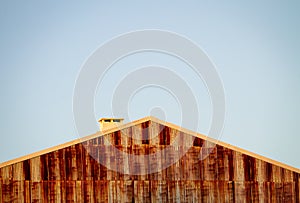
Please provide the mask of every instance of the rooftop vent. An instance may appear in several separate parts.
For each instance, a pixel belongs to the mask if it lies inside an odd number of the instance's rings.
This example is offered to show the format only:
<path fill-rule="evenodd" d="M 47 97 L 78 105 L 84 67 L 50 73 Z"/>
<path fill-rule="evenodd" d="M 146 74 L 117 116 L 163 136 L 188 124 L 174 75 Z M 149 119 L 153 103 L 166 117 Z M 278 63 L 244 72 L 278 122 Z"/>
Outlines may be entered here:
<path fill-rule="evenodd" d="M 100 131 L 102 131 L 106 130 L 110 128 L 116 127 L 118 125 L 122 124 L 124 119 L 122 118 L 102 118 L 99 120 L 98 121 L 100 124 Z"/>

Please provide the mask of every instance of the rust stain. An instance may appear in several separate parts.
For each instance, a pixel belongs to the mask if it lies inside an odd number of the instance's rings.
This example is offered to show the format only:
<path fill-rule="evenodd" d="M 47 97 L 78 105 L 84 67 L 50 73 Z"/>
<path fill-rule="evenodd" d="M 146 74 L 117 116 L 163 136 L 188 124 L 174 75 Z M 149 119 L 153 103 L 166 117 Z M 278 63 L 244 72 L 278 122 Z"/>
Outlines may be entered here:
<path fill-rule="evenodd" d="M 144 164 L 135 163 L 131 160 L 127 162 L 114 154 L 110 154 L 110 146 L 104 144 L 104 139 L 108 139 L 112 145 L 125 152 L 140 155 L 144 155 L 161 151 L 173 141 L 175 135 L 179 135 L 183 142 L 189 135 L 182 132 L 177 133 L 173 129 L 151 121 L 147 121 L 139 125 L 125 129 L 127 133 L 137 133 L 145 140 L 141 141 L 123 135 L 118 131 L 77 144 L 8 166 L 0 168 L 0 202 L 17 202 L 21 200 L 25 202 L 148 202 L 244 202 L 299 202 L 299 183 L 300 175 L 287 169 L 279 167 L 244 154 L 239 155 L 233 150 L 218 145 L 213 149 L 203 147 L 204 140 L 199 138 L 195 139 L 191 148 L 179 161 L 160 172 L 144 175 L 135 175 L 123 174 L 110 170 L 100 163 L 99 160 L 107 165 L 123 167 L 127 163 L 131 171 L 138 172 L 146 170 Z M 162 160 L 152 160 L 150 167 L 157 167 L 161 164 L 172 162 L 176 154 L 183 146 L 173 148 Z M 210 152 L 209 156 L 202 160 L 198 159 L 200 151 L 206 153 Z M 158 137 L 151 136 L 155 132 L 159 132 Z M 239 170 L 233 168 L 240 165 Z M 262 174 L 258 179 L 256 174 Z M 149 140 L 150 136 L 155 138 Z"/>

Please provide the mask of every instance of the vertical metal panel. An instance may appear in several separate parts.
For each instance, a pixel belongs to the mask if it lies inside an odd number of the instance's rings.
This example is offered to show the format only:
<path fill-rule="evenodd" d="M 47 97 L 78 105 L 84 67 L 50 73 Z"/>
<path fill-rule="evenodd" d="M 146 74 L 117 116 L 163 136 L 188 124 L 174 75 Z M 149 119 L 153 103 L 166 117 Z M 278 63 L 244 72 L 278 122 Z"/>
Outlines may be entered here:
<path fill-rule="evenodd" d="M 295 201 L 298 203 L 300 202 L 300 175 L 297 173 L 295 172 L 293 173 L 295 185 Z"/>
<path fill-rule="evenodd" d="M 247 155 L 243 155 L 244 174 L 244 180 L 247 181 L 255 181 L 256 167 L 255 168 L 256 163 L 256 159 Z"/>
<path fill-rule="evenodd" d="M 281 183 L 275 182 L 274 185 L 274 187 L 276 195 L 276 201 L 278 202 L 282 202 L 284 198 L 284 196 L 283 183 Z"/>
<path fill-rule="evenodd" d="M 13 196 L 13 201 L 16 202 L 20 203 L 24 202 L 24 181 L 13 181 L 13 189 L 12 187 L 13 192 L 12 190 Z"/>
<path fill-rule="evenodd" d="M 15 181 L 21 181 L 25 180 L 25 174 L 22 172 L 24 171 L 23 168 L 23 164 L 24 163 L 21 162 L 17 163 L 13 165 L 12 164 L 13 171 L 13 175 L 12 179 Z"/>
<path fill-rule="evenodd" d="M 92 180 L 85 180 L 87 181 L 83 181 L 83 185 L 84 199 L 83 197 L 84 201 L 85 202 L 89 202 L 93 203 L 94 201 L 94 193 L 93 195 L 94 188 L 94 184 Z"/>
<path fill-rule="evenodd" d="M 179 202 L 180 198 L 180 192 L 179 194 L 177 190 L 176 190 L 178 181 L 167 181 L 168 185 L 166 186 L 168 187 L 167 190 L 167 196 L 168 194 L 167 198 L 169 202 Z"/>
<path fill-rule="evenodd" d="M 43 193 L 44 189 L 43 191 L 43 182 L 41 181 L 37 182 L 30 182 L 30 193 L 31 191 L 30 196 L 31 202 L 42 202 L 43 200 L 43 195 L 44 197 Z"/>
<path fill-rule="evenodd" d="M 235 151 L 233 153 L 233 157 L 234 163 L 233 161 L 234 175 L 234 181 L 241 182 L 245 181 L 244 180 L 244 170 L 245 172 L 244 166 L 243 157 L 242 153 Z M 243 186 L 239 185 L 239 188 L 243 188 Z"/>
<path fill-rule="evenodd" d="M 185 164 L 187 168 L 186 169 L 187 173 L 185 179 L 186 180 L 201 180 L 201 176 L 200 172 L 201 170 L 199 162 L 200 147 L 192 147 L 189 151 L 189 156 L 185 156 L 185 158 L 186 164 Z M 170 175 L 173 176 L 173 174 Z"/>
<path fill-rule="evenodd" d="M 201 181 L 200 185 L 201 191 L 201 202 L 210 202 L 210 185 L 208 181 Z"/>
<path fill-rule="evenodd" d="M 25 187 L 24 188 L 25 192 L 24 197 L 25 195 L 25 202 L 30 202 L 31 198 L 31 194 L 30 181 L 26 180 L 24 185 Z"/>
<path fill-rule="evenodd" d="M 262 181 L 266 180 L 265 177 L 265 162 L 264 162 L 260 160 L 256 159 L 255 170 L 255 179 L 254 181 L 258 182 L 262 182 Z"/>
<path fill-rule="evenodd" d="M 93 182 L 93 201 L 96 202 L 108 202 L 108 181 L 100 181 L 98 180 Z"/>
<path fill-rule="evenodd" d="M 91 180 L 93 179 L 92 172 L 92 168 L 93 156 L 92 158 L 86 149 L 84 151 L 83 149 L 82 156 L 83 160 L 82 165 L 82 173 L 85 181 L 86 180 Z"/>
<path fill-rule="evenodd" d="M 279 167 L 278 167 L 281 173 L 280 174 L 282 178 L 283 179 L 278 181 L 289 182 L 293 182 L 294 180 L 293 176 L 293 172 L 289 170 L 285 170 Z M 279 174 L 278 175 L 279 177 Z"/>
<path fill-rule="evenodd" d="M 137 202 L 151 202 L 151 193 L 150 182 L 148 181 L 134 181 L 134 186 L 133 184 L 134 192 L 134 200 Z"/>
<path fill-rule="evenodd" d="M 150 182 L 151 192 L 151 198 L 152 202 L 167 202 L 167 196 L 168 198 L 167 189 L 167 183 L 168 182 L 159 180 L 157 181 L 152 181 Z"/>
<path fill-rule="evenodd" d="M 10 180 L 4 180 L 0 181 L 2 182 L 2 198 L 3 202 L 11 202 L 13 199 L 14 198 L 13 194 L 12 190 L 13 192 L 13 182 Z"/>
<path fill-rule="evenodd" d="M 61 179 L 60 172 L 60 165 L 59 152 L 61 151 L 54 151 L 54 152 L 47 154 L 47 162 L 49 174 L 49 178 L 48 179 L 52 181 L 55 180 L 59 180 Z"/>
<path fill-rule="evenodd" d="M 142 144 L 149 144 L 150 142 L 149 143 L 150 137 L 149 129 L 150 123 L 150 121 L 148 121 L 146 122 L 141 124 L 142 134 Z"/>
<path fill-rule="evenodd" d="M 59 177 L 60 175 L 59 179 L 62 180 L 66 180 L 66 169 L 65 154 L 66 149 L 62 148 L 64 149 L 62 149 L 56 152 L 58 153 L 57 157 L 58 155 L 59 169 Z"/>
<path fill-rule="evenodd" d="M 3 197 L 2 192 L 3 194 L 2 190 L 3 191 L 2 187 L 3 188 L 2 184 L 3 185 L 2 181 L 3 183 L 3 181 L 4 180 L 0 179 L 0 202 L 3 202 Z"/>
<path fill-rule="evenodd" d="M 84 202 L 84 198 L 82 185 L 82 181 L 77 181 L 75 182 L 76 186 L 75 185 L 76 189 L 76 195 L 75 193 L 76 198 L 76 202 Z"/>
<path fill-rule="evenodd" d="M 64 160 L 65 162 L 66 180 L 72 180 L 72 175 L 73 171 L 72 164 L 72 160 L 74 159 L 74 155 L 76 154 L 72 154 L 72 150 L 71 149 L 73 148 L 69 147 L 65 149 L 65 155 Z M 76 168 L 75 166 L 74 170 L 74 172 Z M 76 155 L 75 158 L 76 160 Z"/>
<path fill-rule="evenodd" d="M 223 193 L 224 198 L 224 202 L 235 202 L 235 197 L 234 182 L 230 181 L 226 182 L 228 181 L 224 181 L 224 195 Z"/>
<path fill-rule="evenodd" d="M 76 202 L 76 181 L 66 181 L 65 184 L 66 200 L 68 202 Z"/>
<path fill-rule="evenodd" d="M 152 174 L 147 174 L 147 164 L 152 170 L 174 162 L 178 157 L 178 153 L 187 149 L 187 141 L 194 138 L 192 136 L 154 122 L 150 121 L 96 138 L 71 146 L 4 167 L 0 168 L 0 202 L 32 202 L 36 201 L 61 202 L 107 202 L 111 201 L 128 202 L 217 202 L 299 202 L 300 196 L 300 178 L 299 174 L 241 153 L 218 145 L 214 148 L 210 148 L 209 141 L 207 147 L 203 146 L 204 140 L 197 138 L 193 141 L 193 145 L 181 159 L 167 168 Z M 106 138 L 121 151 L 138 155 L 146 155 L 150 153 L 158 153 L 150 160 L 142 156 L 137 160 L 124 159 L 116 154 L 112 154 L 111 146 L 103 142 Z M 128 175 L 109 170 L 106 166 L 115 167 L 122 171 L 137 172 L 145 173 L 145 175 Z M 168 153 L 164 152 L 165 147 L 173 143 Z M 207 156 L 202 160 L 200 154 L 201 150 Z M 141 140 L 151 138 L 149 141 Z M 178 143 L 173 142 L 178 138 Z M 139 137 L 143 139 L 133 139 Z"/>
<path fill-rule="evenodd" d="M 257 182 L 251 181 L 250 183 L 251 197 L 250 195 L 251 202 L 260 202 L 259 196 L 260 194 L 259 187 L 259 183 Z"/>
<path fill-rule="evenodd" d="M 295 202 L 295 197 L 296 195 L 294 193 L 294 187 L 295 189 L 294 183 L 290 182 L 286 182 L 284 183 L 283 184 L 283 199 L 284 201 L 282 202 Z"/>
<path fill-rule="evenodd" d="M 271 181 L 273 182 L 277 182 L 277 183 L 282 181 L 283 177 L 284 179 L 282 172 L 282 168 L 278 166 L 272 165 L 271 164 L 272 170 Z M 287 172 L 285 172 L 289 174 L 291 173 Z M 290 179 L 289 181 L 291 181 Z"/>
<path fill-rule="evenodd" d="M 109 181 L 108 186 L 108 192 L 109 190 L 108 197 L 108 202 L 117 202 L 115 201 L 117 196 L 116 187 L 115 181 Z"/>
<path fill-rule="evenodd" d="M 217 154 L 217 164 L 216 162 L 217 170 L 217 179 L 215 180 L 221 181 L 228 180 L 228 175 L 226 176 L 228 169 L 228 162 L 226 158 L 226 156 L 224 152 L 224 147 L 220 146 L 216 146 Z"/>
<path fill-rule="evenodd" d="M 217 174 L 218 176 L 217 169 L 218 169 L 217 166 L 217 149 L 215 148 L 208 148 L 206 149 L 209 153 L 209 156 L 207 157 L 208 161 L 208 163 L 207 167 L 205 171 L 207 172 L 206 175 L 207 178 L 204 179 L 209 180 L 213 181 L 217 180 Z"/>
<path fill-rule="evenodd" d="M 13 169 L 12 165 L 8 165 L 10 166 L 6 166 L 2 168 L 1 167 L 0 175 L 0 179 L 5 180 L 12 180 L 13 176 L 13 172 L 12 167 Z"/>
<path fill-rule="evenodd" d="M 36 157 L 31 159 L 30 160 L 30 180 L 34 182 L 38 182 L 42 181 L 41 174 L 41 164 L 40 157 Z"/>
<path fill-rule="evenodd" d="M 241 182 L 237 181 L 238 182 L 234 182 L 234 190 L 235 194 L 234 192 L 235 197 L 234 198 L 236 202 L 242 202 L 240 203 L 245 202 L 245 203 L 247 202 L 246 193 L 245 186 L 245 182 Z"/>
<path fill-rule="evenodd" d="M 132 132 L 131 136 L 133 137 L 133 141 L 132 145 L 141 145 L 142 143 L 142 135 L 143 135 L 142 131 L 142 127 L 139 123 L 139 125 L 132 126 L 131 128 Z"/>

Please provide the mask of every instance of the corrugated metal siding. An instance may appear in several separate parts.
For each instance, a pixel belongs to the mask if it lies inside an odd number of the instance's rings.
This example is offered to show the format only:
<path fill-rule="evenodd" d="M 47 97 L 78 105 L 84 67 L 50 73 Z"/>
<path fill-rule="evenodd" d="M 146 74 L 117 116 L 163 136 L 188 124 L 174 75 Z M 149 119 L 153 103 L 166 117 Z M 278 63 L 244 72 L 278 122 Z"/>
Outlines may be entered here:
<path fill-rule="evenodd" d="M 0 168 L 0 202 L 7 202 L 258 202 L 299 202 L 300 186 L 300 177 L 299 173 L 294 172 L 218 145 L 214 148 L 202 148 L 204 140 L 196 138 L 193 145 L 189 150 L 178 162 L 159 172 L 143 175 L 128 175 L 109 170 L 98 162 L 100 159 L 108 165 L 117 165 L 122 170 L 128 167 L 130 171 L 147 172 L 147 167 L 158 167 L 176 158 L 177 152 L 185 148 L 184 144 L 174 145 L 167 155 L 162 153 L 163 159 L 143 160 L 145 164 L 137 165 L 128 160 L 122 160 L 115 154 L 111 154 L 111 145 L 105 144 L 104 139 L 108 139 L 110 143 L 126 153 L 137 154 L 148 154 L 159 152 L 174 141 L 177 135 L 183 142 L 192 138 L 191 136 L 154 122 L 149 121 L 135 126 L 87 141 L 14 164 Z M 199 160 L 201 150 L 207 153 L 211 152 L 207 158 Z M 135 137 L 150 138 L 150 140 L 133 139 Z"/>

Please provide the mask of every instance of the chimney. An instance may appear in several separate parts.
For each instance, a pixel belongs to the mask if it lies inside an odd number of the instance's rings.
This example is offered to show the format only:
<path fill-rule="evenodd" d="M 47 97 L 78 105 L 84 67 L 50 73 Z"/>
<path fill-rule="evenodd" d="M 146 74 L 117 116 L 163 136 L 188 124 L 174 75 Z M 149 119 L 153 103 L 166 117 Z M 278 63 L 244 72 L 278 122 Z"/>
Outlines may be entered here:
<path fill-rule="evenodd" d="M 121 124 L 122 124 L 124 119 L 122 118 L 102 118 L 99 120 L 98 121 L 100 124 L 100 131 L 103 131 L 108 129 L 111 128 L 115 127 Z"/>

